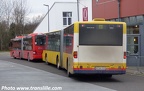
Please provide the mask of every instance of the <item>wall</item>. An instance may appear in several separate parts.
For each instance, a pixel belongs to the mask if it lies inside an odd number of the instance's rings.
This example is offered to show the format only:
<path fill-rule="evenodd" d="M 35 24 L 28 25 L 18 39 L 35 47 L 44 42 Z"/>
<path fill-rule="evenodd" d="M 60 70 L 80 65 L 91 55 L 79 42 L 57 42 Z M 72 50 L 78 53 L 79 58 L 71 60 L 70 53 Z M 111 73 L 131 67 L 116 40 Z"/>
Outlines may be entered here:
<path fill-rule="evenodd" d="M 118 18 L 118 1 L 116 0 L 99 0 L 97 3 L 96 0 L 92 0 L 92 9 L 93 15 L 92 13 L 92 18 L 98 17 L 102 17 L 107 19 Z M 140 15 L 144 14 L 144 9 L 143 9 L 144 7 L 143 2 L 144 4 L 144 0 L 121 0 L 120 5 L 120 17 L 124 17 L 133 16 Z"/>
<path fill-rule="evenodd" d="M 62 12 L 72 12 L 72 23 L 76 21 L 77 21 L 77 6 L 76 2 L 55 2 L 50 9 L 49 14 L 49 29 L 50 31 L 59 30 L 64 28 L 67 26 L 63 26 L 63 16 Z M 48 15 L 46 14 L 42 21 L 35 30 L 34 33 L 47 33 L 48 31 Z"/>
<path fill-rule="evenodd" d="M 77 6 L 76 2 L 66 2 L 68 3 L 64 2 L 66 3 L 56 3 L 52 9 L 51 10 L 49 14 L 50 16 L 50 31 L 56 30 L 59 29 L 64 29 L 66 27 L 68 26 L 63 26 L 63 13 L 61 12 L 72 12 L 72 23 L 76 21 L 77 21 Z"/>

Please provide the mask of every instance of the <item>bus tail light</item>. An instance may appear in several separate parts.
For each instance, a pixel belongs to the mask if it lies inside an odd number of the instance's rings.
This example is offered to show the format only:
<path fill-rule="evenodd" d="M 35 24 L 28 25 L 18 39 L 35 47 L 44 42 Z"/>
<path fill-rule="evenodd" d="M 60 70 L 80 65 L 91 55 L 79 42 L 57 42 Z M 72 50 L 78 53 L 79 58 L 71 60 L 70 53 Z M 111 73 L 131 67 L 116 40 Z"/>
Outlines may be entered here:
<path fill-rule="evenodd" d="M 36 54 L 35 50 L 33 53 L 34 54 Z"/>
<path fill-rule="evenodd" d="M 124 59 L 128 58 L 127 57 L 127 52 L 124 52 Z"/>
<path fill-rule="evenodd" d="M 77 58 L 77 51 L 74 51 L 73 53 L 73 57 L 76 58 Z"/>

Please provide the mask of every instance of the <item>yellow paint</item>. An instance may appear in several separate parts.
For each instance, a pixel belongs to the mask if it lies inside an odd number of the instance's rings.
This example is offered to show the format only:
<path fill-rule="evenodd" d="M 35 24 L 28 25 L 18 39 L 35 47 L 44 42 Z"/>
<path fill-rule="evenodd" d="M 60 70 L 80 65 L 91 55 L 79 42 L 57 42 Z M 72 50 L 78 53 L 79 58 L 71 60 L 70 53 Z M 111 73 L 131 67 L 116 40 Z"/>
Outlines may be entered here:
<path fill-rule="evenodd" d="M 123 24 L 123 34 L 126 34 L 126 28 L 127 30 L 126 26 L 127 27 L 125 22 L 115 22 L 109 21 L 111 22 L 107 21 L 90 21 L 86 22 L 75 22 L 74 25 L 74 33 L 79 33 L 79 24 Z"/>
<path fill-rule="evenodd" d="M 75 62 L 73 66 L 75 68 L 80 68 L 80 66 L 83 66 L 83 68 L 91 68 L 100 67 L 113 68 L 119 68 L 120 67 L 125 69 L 126 67 L 126 63 L 89 63 L 79 62 L 81 63 Z"/>
<path fill-rule="evenodd" d="M 53 64 L 56 65 L 56 60 L 57 56 L 58 56 L 60 60 L 60 52 L 55 51 L 51 51 L 45 50 L 43 52 L 43 56 L 42 57 L 43 61 L 46 61 L 46 55 L 48 58 L 48 62 Z"/>

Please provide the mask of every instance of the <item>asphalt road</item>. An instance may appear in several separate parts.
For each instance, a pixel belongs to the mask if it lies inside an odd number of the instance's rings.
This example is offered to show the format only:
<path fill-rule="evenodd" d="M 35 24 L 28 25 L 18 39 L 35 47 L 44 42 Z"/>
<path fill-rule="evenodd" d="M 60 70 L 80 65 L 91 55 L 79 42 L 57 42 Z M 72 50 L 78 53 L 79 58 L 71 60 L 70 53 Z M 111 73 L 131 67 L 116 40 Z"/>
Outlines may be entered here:
<path fill-rule="evenodd" d="M 51 65 L 47 65 L 43 62 L 42 61 L 34 62 L 29 62 L 25 60 L 14 59 L 9 56 L 9 53 L 5 52 L 6 53 L 0 53 L 0 60 L 7 61 L 5 62 L 10 62 L 14 63 L 19 64 L 30 67 L 35 68 L 39 70 L 41 70 L 48 73 L 53 73 L 51 74 L 57 75 L 61 77 L 63 77 L 67 80 L 69 80 L 75 83 L 80 82 L 83 86 L 80 88 L 83 88 L 84 84 L 85 83 L 91 84 L 97 87 L 98 86 L 114 90 L 121 91 L 144 91 L 144 76 L 140 76 L 127 74 L 123 75 L 116 75 L 111 78 L 107 79 L 105 77 L 105 79 L 98 76 L 80 76 L 74 77 L 69 79 L 66 74 L 66 71 L 64 70 L 59 70 L 55 67 L 57 66 Z M 103 91 L 105 90 L 100 90 L 102 91 Z M 99 91 L 99 90 L 95 90 L 98 91 Z M 61 84 L 63 84 L 62 82 Z M 72 87 L 71 89 L 73 89 Z"/>

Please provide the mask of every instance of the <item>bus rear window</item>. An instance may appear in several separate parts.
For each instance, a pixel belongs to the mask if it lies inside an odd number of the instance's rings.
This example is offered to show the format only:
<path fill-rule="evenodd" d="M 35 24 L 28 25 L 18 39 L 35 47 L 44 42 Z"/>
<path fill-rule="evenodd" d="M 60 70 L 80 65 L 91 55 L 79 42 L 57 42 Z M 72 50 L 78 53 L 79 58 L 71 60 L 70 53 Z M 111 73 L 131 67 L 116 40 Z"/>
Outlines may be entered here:
<path fill-rule="evenodd" d="M 35 44 L 38 45 L 45 45 L 46 40 L 46 36 L 44 35 L 37 35 L 35 40 Z"/>
<path fill-rule="evenodd" d="M 121 24 L 80 24 L 79 27 L 79 45 L 93 45 L 108 46 L 120 46 L 122 45 L 123 35 L 123 25 Z"/>

